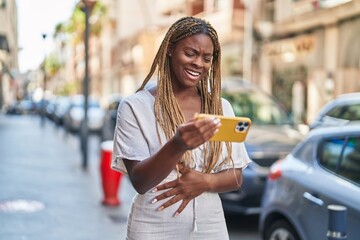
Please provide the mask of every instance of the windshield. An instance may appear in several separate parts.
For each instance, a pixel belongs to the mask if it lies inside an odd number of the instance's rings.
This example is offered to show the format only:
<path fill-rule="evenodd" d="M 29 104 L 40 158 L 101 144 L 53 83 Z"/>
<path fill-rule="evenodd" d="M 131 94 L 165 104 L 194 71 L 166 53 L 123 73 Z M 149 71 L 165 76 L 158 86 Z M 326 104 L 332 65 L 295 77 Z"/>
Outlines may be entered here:
<path fill-rule="evenodd" d="M 359 120 L 360 120 L 360 103 L 358 104 L 348 105 L 344 106 L 340 106 L 333 109 L 326 114 L 327 115 L 331 117 L 336 118 L 348 120 L 352 121 Z"/>
<path fill-rule="evenodd" d="M 241 116 L 250 118 L 254 124 L 261 125 L 276 125 L 289 124 L 290 120 L 287 114 L 277 102 L 267 95 L 261 92 L 254 91 L 250 90 L 246 92 L 242 91 L 236 92 L 223 92 L 223 97 L 229 101 L 232 105 L 236 116 Z"/>

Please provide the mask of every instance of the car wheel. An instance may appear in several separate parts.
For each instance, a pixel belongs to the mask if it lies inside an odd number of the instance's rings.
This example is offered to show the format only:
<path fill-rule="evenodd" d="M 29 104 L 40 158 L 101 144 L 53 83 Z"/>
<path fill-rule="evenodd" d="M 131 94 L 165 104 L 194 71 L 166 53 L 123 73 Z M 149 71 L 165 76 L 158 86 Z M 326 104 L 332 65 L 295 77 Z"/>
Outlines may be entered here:
<path fill-rule="evenodd" d="M 265 231 L 265 239 L 263 240 L 300 240 L 297 233 L 296 232 L 292 226 L 286 221 L 282 220 L 278 220 L 271 224 Z"/>

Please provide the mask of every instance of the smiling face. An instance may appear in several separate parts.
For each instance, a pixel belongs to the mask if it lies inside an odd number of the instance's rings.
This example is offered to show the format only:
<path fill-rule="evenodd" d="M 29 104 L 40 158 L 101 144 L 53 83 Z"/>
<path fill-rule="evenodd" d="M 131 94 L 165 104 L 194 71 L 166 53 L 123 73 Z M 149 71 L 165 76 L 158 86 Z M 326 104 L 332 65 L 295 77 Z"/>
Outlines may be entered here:
<path fill-rule="evenodd" d="M 170 58 L 170 69 L 171 79 L 174 91 L 180 90 L 188 88 L 194 88 L 198 83 L 202 79 L 207 75 L 212 64 L 212 60 L 214 49 L 214 45 L 210 36 L 200 33 L 185 38 L 179 41 L 174 44 L 170 45 L 169 49 L 168 54 Z"/>

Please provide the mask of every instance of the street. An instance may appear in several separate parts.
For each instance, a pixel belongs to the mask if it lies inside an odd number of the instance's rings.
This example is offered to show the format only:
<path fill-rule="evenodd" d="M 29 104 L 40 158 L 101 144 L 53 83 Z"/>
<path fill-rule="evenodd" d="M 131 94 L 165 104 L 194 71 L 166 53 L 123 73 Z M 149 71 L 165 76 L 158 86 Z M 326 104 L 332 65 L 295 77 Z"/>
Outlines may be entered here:
<path fill-rule="evenodd" d="M 120 207 L 106 207 L 101 204 L 103 195 L 102 191 L 99 165 L 100 161 L 100 139 L 95 135 L 91 135 L 89 139 L 89 152 L 88 167 L 85 171 L 82 167 L 82 158 L 79 148 L 80 141 L 78 136 L 66 132 L 60 127 L 49 121 L 42 125 L 39 117 L 35 115 L 20 116 L 0 115 L 0 239 L 13 240 L 24 240 L 28 239 L 45 240 L 69 239 L 74 240 L 125 239 L 127 215 L 132 197 L 135 193 L 127 178 L 123 176 L 118 195 L 121 202 Z M 231 240 L 239 239 L 254 240 L 260 239 L 257 230 L 257 217 L 227 216 L 227 220 Z"/>

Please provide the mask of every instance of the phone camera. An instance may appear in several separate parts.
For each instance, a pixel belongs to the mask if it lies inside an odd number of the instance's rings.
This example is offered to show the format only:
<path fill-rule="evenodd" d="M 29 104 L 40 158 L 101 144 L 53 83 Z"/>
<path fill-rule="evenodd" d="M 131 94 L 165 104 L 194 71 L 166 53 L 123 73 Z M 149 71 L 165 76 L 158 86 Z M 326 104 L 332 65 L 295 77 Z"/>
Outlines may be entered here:
<path fill-rule="evenodd" d="M 236 127 L 236 130 L 241 132 L 246 130 L 248 128 L 249 124 L 248 122 L 239 122 Z"/>

